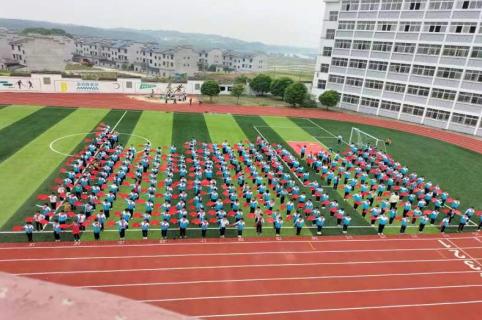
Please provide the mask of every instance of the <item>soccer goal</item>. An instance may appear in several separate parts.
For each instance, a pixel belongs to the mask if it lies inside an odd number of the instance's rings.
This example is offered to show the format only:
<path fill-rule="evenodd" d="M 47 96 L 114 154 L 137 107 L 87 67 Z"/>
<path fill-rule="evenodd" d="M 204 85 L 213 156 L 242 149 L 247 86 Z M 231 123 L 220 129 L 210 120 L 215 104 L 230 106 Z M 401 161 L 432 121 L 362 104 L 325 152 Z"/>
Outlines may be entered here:
<path fill-rule="evenodd" d="M 352 126 L 349 142 L 350 146 L 352 144 L 358 147 L 362 148 L 367 146 L 371 146 L 376 148 L 376 149 L 381 151 L 386 152 L 386 150 L 385 141 L 367 133 L 357 128 L 353 127 Z"/>

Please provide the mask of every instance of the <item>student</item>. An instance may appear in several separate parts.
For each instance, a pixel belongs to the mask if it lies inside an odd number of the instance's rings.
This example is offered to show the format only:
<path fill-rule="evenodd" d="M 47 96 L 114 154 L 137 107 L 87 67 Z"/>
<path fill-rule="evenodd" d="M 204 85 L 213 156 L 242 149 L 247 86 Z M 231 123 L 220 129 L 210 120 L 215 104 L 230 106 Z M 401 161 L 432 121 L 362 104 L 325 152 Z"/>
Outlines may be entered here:
<path fill-rule="evenodd" d="M 460 218 L 458 229 L 458 232 L 462 232 L 464 228 L 467 223 L 468 220 L 468 216 L 466 215 L 462 215 Z"/>
<path fill-rule="evenodd" d="M 117 223 L 120 240 L 122 243 L 125 239 L 125 232 L 128 226 L 128 222 L 122 218 L 117 222 Z"/>
<path fill-rule="evenodd" d="M 281 236 L 281 230 L 283 223 L 283 221 L 281 215 L 277 217 L 277 218 L 274 222 L 274 226 L 275 230 L 276 238 L 280 238 Z"/>
<path fill-rule="evenodd" d="M 343 139 L 342 135 L 338 135 L 337 138 L 337 143 L 340 145 L 342 143 Z"/>
<path fill-rule="evenodd" d="M 209 222 L 207 220 L 203 219 L 200 224 L 201 230 L 201 236 L 203 240 L 204 242 L 205 240 L 206 236 L 209 225 Z"/>
<path fill-rule="evenodd" d="M 424 230 L 425 226 L 429 220 L 429 218 L 425 215 L 421 217 L 419 223 L 419 230 L 420 234 Z"/>
<path fill-rule="evenodd" d="M 306 145 L 305 145 L 301 147 L 300 154 L 301 159 L 303 159 L 305 157 L 306 149 Z"/>
<path fill-rule="evenodd" d="M 408 223 L 408 218 L 406 217 L 402 217 L 401 221 L 400 234 L 404 234 L 406 230 Z"/>
<path fill-rule="evenodd" d="M 389 219 L 383 214 L 379 216 L 378 215 L 377 221 L 378 219 L 378 235 L 383 235 L 384 229 Z"/>
<path fill-rule="evenodd" d="M 60 235 L 62 231 L 61 227 L 57 220 L 54 220 L 53 227 L 53 233 L 55 241 L 56 242 L 60 242 Z"/>
<path fill-rule="evenodd" d="M 140 225 L 141 227 L 142 236 L 144 240 L 147 240 L 148 236 L 149 228 L 149 221 L 148 219 L 144 219 L 141 223 Z"/>
<path fill-rule="evenodd" d="M 226 227 L 229 225 L 229 222 L 225 215 L 220 221 L 219 219 L 219 232 L 220 238 L 225 238 Z"/>
<path fill-rule="evenodd" d="M 262 227 L 264 223 L 264 220 L 262 212 L 260 215 L 255 217 L 256 232 L 259 237 L 262 233 Z"/>
<path fill-rule="evenodd" d="M 167 240 L 167 233 L 170 225 L 167 219 L 165 219 L 161 222 L 160 226 L 161 230 L 161 236 L 163 240 Z"/>
<path fill-rule="evenodd" d="M 182 217 L 179 222 L 179 230 L 181 240 L 186 238 L 186 230 L 189 224 L 189 220 L 186 217 Z"/>
<path fill-rule="evenodd" d="M 243 232 L 245 225 L 245 223 L 243 218 L 239 218 L 241 219 L 234 224 L 237 226 L 237 235 L 239 239 L 242 238 Z"/>
<path fill-rule="evenodd" d="M 480 232 L 482 227 L 482 214 L 480 215 L 479 216 L 479 223 L 478 227 L 477 232 Z"/>
<path fill-rule="evenodd" d="M 49 196 L 50 207 L 55 211 L 57 208 L 57 197 L 55 193 L 53 191 Z"/>
<path fill-rule="evenodd" d="M 102 225 L 97 218 L 96 218 L 92 225 L 93 235 L 94 233 L 94 238 L 97 242 L 100 238 L 100 233 L 102 229 Z"/>
<path fill-rule="evenodd" d="M 325 217 L 321 215 L 318 215 L 315 220 L 315 223 L 317 227 L 317 235 L 321 235 L 322 234 L 322 230 L 324 226 L 325 222 Z"/>
<path fill-rule="evenodd" d="M 36 212 L 33 217 L 35 225 L 35 229 L 38 231 L 44 230 L 43 229 L 43 223 L 42 225 L 41 221 L 45 220 L 45 216 L 39 212 Z"/>
<path fill-rule="evenodd" d="M 442 220 L 441 225 L 440 223 L 441 228 L 441 230 L 440 228 L 441 233 L 445 233 L 445 229 L 449 226 L 450 221 L 449 217 L 444 217 Z"/>
<path fill-rule="evenodd" d="M 296 220 L 294 224 L 294 225 L 296 229 L 296 234 L 298 237 L 301 233 L 302 229 L 304 226 L 304 220 L 300 215 Z"/>
<path fill-rule="evenodd" d="M 74 239 L 74 243 L 77 244 L 80 242 L 80 232 L 81 232 L 79 223 L 76 221 L 75 221 L 72 226 L 72 234 Z"/>
<path fill-rule="evenodd" d="M 346 214 L 343 218 L 343 226 L 342 233 L 346 234 L 348 230 L 348 228 L 350 224 L 352 219 L 349 215 L 350 214 Z"/>
<path fill-rule="evenodd" d="M 390 209 L 396 209 L 396 207 L 400 199 L 400 198 L 397 192 L 393 193 L 392 193 L 389 199 L 390 207 Z"/>
<path fill-rule="evenodd" d="M 33 234 L 34 228 L 32 224 L 32 222 L 28 221 L 24 226 L 24 230 L 28 240 L 28 242 L 33 242 Z"/>

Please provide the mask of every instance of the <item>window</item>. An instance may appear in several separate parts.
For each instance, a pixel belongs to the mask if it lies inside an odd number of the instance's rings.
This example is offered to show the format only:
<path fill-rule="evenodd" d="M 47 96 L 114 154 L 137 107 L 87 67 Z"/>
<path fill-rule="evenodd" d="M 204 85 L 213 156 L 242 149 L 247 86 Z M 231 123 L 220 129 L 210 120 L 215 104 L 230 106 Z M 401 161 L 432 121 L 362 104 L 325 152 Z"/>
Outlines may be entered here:
<path fill-rule="evenodd" d="M 441 50 L 441 45 L 435 45 L 423 44 L 419 44 L 417 51 L 418 54 L 431 55 L 439 55 Z"/>
<path fill-rule="evenodd" d="M 342 67 L 347 67 L 348 65 L 348 59 L 344 58 L 333 58 L 331 63 L 333 66 Z"/>
<path fill-rule="evenodd" d="M 365 60 L 354 59 L 350 59 L 349 63 L 349 67 L 353 68 L 364 69 L 365 69 L 367 65 L 367 61 Z"/>
<path fill-rule="evenodd" d="M 412 73 L 417 75 L 426 76 L 433 76 L 435 73 L 435 67 L 428 66 L 424 65 L 413 65 L 412 69 Z"/>
<path fill-rule="evenodd" d="M 334 39 L 335 35 L 335 29 L 327 29 L 326 34 L 326 39 Z"/>
<path fill-rule="evenodd" d="M 462 9 L 475 9 L 482 8 L 482 1 L 463 1 L 462 4 Z"/>
<path fill-rule="evenodd" d="M 472 58 L 482 58 L 482 47 L 473 47 L 471 55 Z"/>
<path fill-rule="evenodd" d="M 474 127 L 476 126 L 479 119 L 477 116 L 474 116 L 457 113 L 453 113 L 451 121 L 453 123 L 465 125 Z"/>
<path fill-rule="evenodd" d="M 334 48 L 350 49 L 351 47 L 351 40 L 335 40 Z"/>
<path fill-rule="evenodd" d="M 346 79 L 346 85 L 358 87 L 362 87 L 363 83 L 363 79 L 360 78 L 348 77 Z"/>
<path fill-rule="evenodd" d="M 379 102 L 381 102 L 377 99 L 370 98 L 364 97 L 363 98 L 362 96 L 360 105 L 374 108 L 378 108 Z"/>
<path fill-rule="evenodd" d="M 342 5 L 341 10 L 344 11 L 357 11 L 359 6 L 359 1 L 357 0 L 344 0 L 343 2 L 342 0 Z"/>
<path fill-rule="evenodd" d="M 410 65 L 408 64 L 394 63 L 390 63 L 389 67 L 389 71 L 391 72 L 402 73 L 409 73 L 410 71 Z"/>
<path fill-rule="evenodd" d="M 362 0 L 360 4 L 360 10 L 371 11 L 377 11 L 379 6 L 379 0 Z"/>
<path fill-rule="evenodd" d="M 404 103 L 402 110 L 403 113 L 409 114 L 417 116 L 423 116 L 424 110 L 424 109 L 425 108 L 416 106 L 405 104 Z"/>
<path fill-rule="evenodd" d="M 399 112 L 401 107 L 401 104 L 399 103 L 388 101 L 382 100 L 380 106 L 381 109 L 385 109 L 386 110 L 395 112 Z"/>
<path fill-rule="evenodd" d="M 464 80 L 478 82 L 482 82 L 482 71 L 472 70 L 466 70 L 464 77 Z"/>
<path fill-rule="evenodd" d="M 396 22 L 384 21 L 379 21 L 377 24 L 377 30 L 380 31 L 395 31 L 396 29 L 397 24 Z"/>
<path fill-rule="evenodd" d="M 454 33 L 467 33 L 465 34 L 475 33 L 477 29 L 477 23 L 472 23 L 456 22 L 452 22 L 450 28 L 449 27 L 449 32 Z"/>
<path fill-rule="evenodd" d="M 450 116 L 450 112 L 439 110 L 435 109 L 427 108 L 426 117 L 429 118 L 442 121 L 446 121 L 448 120 Z"/>
<path fill-rule="evenodd" d="M 438 89 L 434 88 L 435 89 L 432 89 L 431 97 L 437 99 L 447 100 L 451 100 L 451 101 L 455 100 L 456 92 L 456 91 L 442 89 Z"/>
<path fill-rule="evenodd" d="M 329 75 L 328 82 L 334 83 L 343 84 L 345 80 L 345 77 L 341 76 L 333 75 Z"/>
<path fill-rule="evenodd" d="M 351 49 L 358 50 L 370 50 L 371 43 L 370 41 L 354 40 L 353 44 L 353 48 Z"/>
<path fill-rule="evenodd" d="M 375 22 L 373 21 L 358 21 L 356 27 L 357 30 L 374 30 L 375 28 Z"/>
<path fill-rule="evenodd" d="M 419 32 L 421 29 L 421 22 L 401 22 L 399 27 L 399 31 L 404 32 Z"/>
<path fill-rule="evenodd" d="M 418 0 L 420 1 L 418 1 L 413 0 L 409 2 L 408 9 L 411 10 L 421 10 L 419 9 L 423 8 L 422 3 L 422 1 Z"/>
<path fill-rule="evenodd" d="M 392 45 L 394 45 L 390 42 L 373 42 L 372 49 L 373 51 L 390 52 L 392 49 Z"/>
<path fill-rule="evenodd" d="M 354 30 L 355 28 L 355 21 L 340 21 L 338 27 L 339 30 Z"/>
<path fill-rule="evenodd" d="M 356 104 L 356 106 L 359 102 L 359 97 L 354 95 L 344 94 L 342 98 L 342 101 L 346 103 L 352 104 Z"/>
<path fill-rule="evenodd" d="M 383 88 L 383 81 L 373 80 L 365 80 L 365 88 L 380 90 L 384 89 Z"/>
<path fill-rule="evenodd" d="M 401 53 L 414 53 L 415 51 L 415 46 L 417 46 L 413 43 L 395 43 L 394 50 L 394 52 Z"/>
<path fill-rule="evenodd" d="M 463 57 L 467 57 L 469 52 L 469 48 L 471 47 L 461 46 L 456 46 L 446 45 L 443 50 L 442 53 L 443 56 L 450 56 Z"/>
<path fill-rule="evenodd" d="M 322 55 L 325 56 L 329 56 L 327 57 L 331 56 L 332 52 L 332 48 L 330 47 L 323 47 Z"/>
<path fill-rule="evenodd" d="M 440 78 L 453 79 L 460 79 L 462 75 L 463 70 L 461 69 L 447 68 L 443 67 L 439 67 L 437 71 L 437 72 L 436 76 Z"/>
<path fill-rule="evenodd" d="M 325 89 L 326 87 L 326 80 L 318 80 L 317 84 L 317 88 L 320 89 Z"/>
<path fill-rule="evenodd" d="M 447 0 L 437 1 L 431 0 L 429 4 L 429 9 L 434 10 L 451 10 L 453 7 L 454 0 Z"/>
<path fill-rule="evenodd" d="M 482 106 L 482 94 L 478 94 L 465 92 L 460 92 L 458 98 L 457 102 L 458 101 L 462 103 L 467 103 L 471 104 L 480 105 Z"/>
<path fill-rule="evenodd" d="M 381 9 L 382 10 L 401 10 L 402 6 L 403 0 L 382 0 Z"/>
<path fill-rule="evenodd" d="M 330 11 L 329 14 L 329 21 L 337 21 L 338 17 L 338 11 Z"/>
<path fill-rule="evenodd" d="M 368 69 L 378 71 L 386 71 L 388 68 L 388 64 L 387 62 L 375 61 L 370 61 L 368 67 Z"/>
<path fill-rule="evenodd" d="M 321 64 L 320 67 L 320 72 L 323 73 L 328 73 L 329 68 L 329 64 Z"/>
<path fill-rule="evenodd" d="M 436 33 L 445 32 L 447 27 L 447 23 L 445 22 L 425 22 L 424 24 L 423 31 L 425 32 Z"/>
<path fill-rule="evenodd" d="M 408 85 L 407 94 L 414 95 L 422 96 L 426 96 L 426 98 L 429 94 L 430 89 L 427 87 L 418 86 L 412 85 Z"/>
<path fill-rule="evenodd" d="M 386 82 L 385 87 L 385 91 L 399 93 L 404 93 L 405 91 L 406 86 L 403 84 L 396 83 L 390 82 Z"/>

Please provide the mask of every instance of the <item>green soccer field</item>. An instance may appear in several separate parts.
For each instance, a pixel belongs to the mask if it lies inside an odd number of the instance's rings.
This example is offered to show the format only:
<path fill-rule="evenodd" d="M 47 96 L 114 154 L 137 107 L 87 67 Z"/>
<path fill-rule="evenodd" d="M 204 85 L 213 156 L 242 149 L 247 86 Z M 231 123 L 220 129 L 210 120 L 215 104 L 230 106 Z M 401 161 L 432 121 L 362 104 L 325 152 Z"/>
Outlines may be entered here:
<path fill-rule="evenodd" d="M 254 141 L 259 134 L 272 143 L 279 143 L 295 154 L 287 143 L 291 141 L 298 141 L 320 143 L 339 152 L 346 150 L 346 145 L 338 145 L 334 136 L 342 135 L 347 141 L 353 126 L 381 139 L 390 137 L 393 143 L 388 149 L 393 158 L 413 171 L 439 185 L 455 199 L 461 200 L 461 211 L 473 205 L 478 210 L 482 210 L 482 190 L 479 185 L 482 178 L 482 155 L 437 140 L 382 128 L 324 120 L 316 120 L 263 116 L 242 116 L 226 114 L 193 114 L 146 111 L 133 111 L 81 108 L 77 109 L 33 106 L 5 106 L 0 108 L 0 178 L 0 204 L 2 208 L 0 215 L 0 241 L 26 241 L 22 232 L 12 232 L 22 226 L 26 217 L 31 217 L 41 202 L 36 198 L 40 194 L 49 194 L 59 178 L 63 178 L 61 171 L 67 159 L 86 145 L 86 141 L 101 123 L 108 124 L 121 133 L 120 140 L 121 144 L 138 146 L 149 140 L 154 147 L 176 145 L 182 153 L 184 143 L 192 138 L 202 142 L 219 144 L 226 140 L 232 145 L 241 141 Z M 376 234 L 376 228 L 353 209 L 351 199 L 342 205 L 353 220 L 348 234 Z M 328 217 L 324 234 L 341 234 L 341 230 L 324 208 L 321 212 Z M 325 188 L 331 199 L 344 203 L 342 191 Z M 118 239 L 117 233 L 113 227 L 102 234 L 102 239 Z M 255 236 L 252 219 L 247 219 L 245 236 Z M 44 233 L 35 235 L 35 240 L 53 240 L 48 228 Z M 295 234 L 289 220 L 282 229 L 285 236 Z M 128 230 L 127 239 L 141 239 L 139 230 Z M 263 236 L 273 236 L 274 232 L 270 224 L 266 224 Z M 439 232 L 438 225 L 425 228 L 425 233 Z M 386 233 L 398 233 L 399 227 L 395 225 L 386 229 Z M 123 203 L 116 202 L 112 211 L 123 210 Z M 193 229 L 187 234 L 192 237 L 199 237 L 199 231 Z M 152 230 L 149 237 L 159 239 L 159 231 Z M 304 228 L 303 235 L 313 235 L 313 229 Z M 89 230 L 83 236 L 84 241 L 93 237 Z M 417 224 L 407 230 L 411 233 L 417 233 Z M 208 236 L 217 236 L 217 230 L 210 230 Z M 474 230 L 475 225 L 472 221 L 466 230 Z M 65 232 L 62 239 L 70 239 L 69 232 Z M 228 236 L 234 236 L 234 230 L 228 230 Z M 128 187 L 122 187 L 121 192 L 128 192 Z M 134 222 L 142 221 L 137 217 Z M 171 236 L 175 235 L 176 231 L 172 231 Z"/>

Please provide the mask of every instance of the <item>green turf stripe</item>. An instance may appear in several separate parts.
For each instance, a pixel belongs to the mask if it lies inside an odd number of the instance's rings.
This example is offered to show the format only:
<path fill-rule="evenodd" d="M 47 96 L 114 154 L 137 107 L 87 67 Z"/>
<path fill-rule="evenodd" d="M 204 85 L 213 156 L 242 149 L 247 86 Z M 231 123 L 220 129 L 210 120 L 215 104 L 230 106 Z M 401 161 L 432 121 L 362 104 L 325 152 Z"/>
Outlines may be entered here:
<path fill-rule="evenodd" d="M 143 137 L 147 138 L 151 143 L 153 147 L 163 146 L 167 146 L 171 144 L 172 138 L 173 113 L 152 111 L 143 111 L 132 133 L 136 136 L 131 137 L 128 143 L 130 144 L 138 142 L 145 143 Z"/>
<path fill-rule="evenodd" d="M 0 214 L 0 225 L 2 226 L 20 207 L 52 172 L 66 157 L 49 150 L 49 144 L 55 139 L 67 134 L 84 132 L 88 132 L 107 114 L 107 110 L 95 109 L 78 109 L 67 117 L 33 140 L 28 144 L 5 161 L 0 164 L 0 175 L 4 180 L 10 182 L 0 184 L 0 202 L 2 205 L 2 211 Z M 73 144 L 66 152 L 72 152 L 77 144 Z M 79 136 L 78 141 L 82 140 L 83 136 Z"/>
<path fill-rule="evenodd" d="M 302 128 L 301 128 L 295 123 L 289 119 L 284 117 L 273 117 L 265 116 L 263 118 L 267 124 L 283 138 L 286 142 L 293 141 L 297 141 L 318 142 L 313 136 L 308 133 Z"/>
<path fill-rule="evenodd" d="M 32 138 L 38 136 L 74 111 L 74 109 L 58 108 L 43 108 L 0 130 L 0 138 L 3 142 L 0 146 L 0 163 L 6 159 L 31 141 Z"/>
<path fill-rule="evenodd" d="M 232 115 L 214 114 L 205 114 L 204 116 L 209 132 L 212 142 L 220 144 L 226 141 L 233 145 L 247 138 L 243 131 L 239 126 L 235 120 Z"/>
<path fill-rule="evenodd" d="M 0 110 L 0 130 L 20 120 L 37 111 L 43 107 L 33 106 L 3 106 Z"/>
<path fill-rule="evenodd" d="M 188 141 L 194 137 L 200 142 L 210 143 L 211 141 L 209 133 L 203 114 L 195 113 L 175 113 L 173 120 L 172 143 L 176 145 L 182 151 L 184 142 Z"/>

